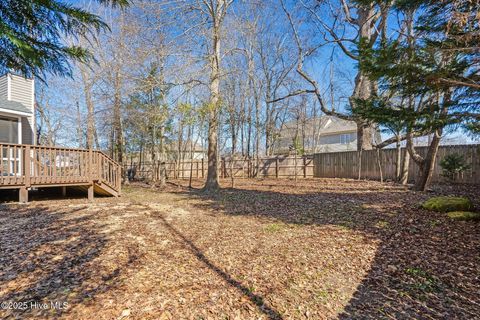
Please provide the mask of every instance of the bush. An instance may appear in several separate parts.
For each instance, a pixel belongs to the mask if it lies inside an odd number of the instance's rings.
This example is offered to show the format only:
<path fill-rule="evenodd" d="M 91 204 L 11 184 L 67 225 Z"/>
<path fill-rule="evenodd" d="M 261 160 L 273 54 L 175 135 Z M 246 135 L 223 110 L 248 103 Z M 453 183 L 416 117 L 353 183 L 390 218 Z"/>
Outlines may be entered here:
<path fill-rule="evenodd" d="M 469 169 L 471 167 L 465 161 L 464 157 L 459 154 L 451 154 L 446 156 L 440 161 L 440 165 L 442 168 L 442 175 L 451 181 L 454 181 L 457 175 Z"/>
<path fill-rule="evenodd" d="M 435 197 L 430 199 L 423 203 L 422 207 L 428 210 L 436 211 L 440 212 L 463 211 L 469 211 L 473 209 L 473 204 L 469 199 L 462 197 Z"/>
<path fill-rule="evenodd" d="M 454 212 L 450 212 L 447 214 L 450 218 L 455 220 L 470 221 L 474 220 L 475 221 L 480 221 L 480 213 L 464 211 L 452 211 Z"/>

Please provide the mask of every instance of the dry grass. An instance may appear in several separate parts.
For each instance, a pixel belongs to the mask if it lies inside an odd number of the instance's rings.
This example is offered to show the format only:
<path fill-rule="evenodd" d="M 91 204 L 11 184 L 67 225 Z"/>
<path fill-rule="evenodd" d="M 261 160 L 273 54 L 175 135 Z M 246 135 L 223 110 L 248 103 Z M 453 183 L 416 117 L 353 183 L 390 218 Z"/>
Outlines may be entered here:
<path fill-rule="evenodd" d="M 24 310 L 0 310 L 0 318 L 122 319 L 259 319 L 458 318 L 473 319 L 480 314 L 479 282 L 480 266 L 477 248 L 480 244 L 479 223 L 451 222 L 445 215 L 421 210 L 418 205 L 429 195 L 407 191 L 403 188 L 371 182 L 325 179 L 294 182 L 287 180 L 259 180 L 239 181 L 235 189 L 223 189 L 220 193 L 207 195 L 185 187 L 186 182 L 178 182 L 162 191 L 139 185 L 128 187 L 120 199 L 97 199 L 91 205 L 82 199 L 33 202 L 27 206 L 3 205 L 0 214 L 0 302 L 37 302 L 37 307 Z M 38 308 L 39 302 L 68 302 L 67 309 Z M 435 192 L 470 196 L 478 198 L 478 193 L 469 194 L 467 189 L 457 188 Z"/>

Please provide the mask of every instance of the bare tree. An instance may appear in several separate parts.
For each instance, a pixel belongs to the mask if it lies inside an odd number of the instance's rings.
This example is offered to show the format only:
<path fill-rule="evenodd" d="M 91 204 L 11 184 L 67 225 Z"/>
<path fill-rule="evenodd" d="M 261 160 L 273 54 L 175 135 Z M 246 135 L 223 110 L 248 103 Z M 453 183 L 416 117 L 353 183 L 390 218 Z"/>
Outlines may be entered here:
<path fill-rule="evenodd" d="M 207 179 L 204 188 L 205 191 L 212 191 L 219 188 L 218 177 L 218 115 L 221 101 L 220 100 L 221 57 L 221 39 L 222 25 L 229 7 L 235 0 L 203 0 L 202 10 L 208 17 L 211 23 L 211 51 L 209 55 L 210 65 L 210 78 L 209 87 L 210 97 L 209 101 L 208 146 L 208 164 Z"/>
<path fill-rule="evenodd" d="M 341 10 L 331 9 L 332 25 L 328 25 L 325 18 L 317 13 L 318 8 L 324 8 L 321 1 L 313 1 L 312 5 L 304 0 L 300 1 L 301 5 L 311 16 L 315 23 L 324 30 L 324 42 L 307 49 L 303 43 L 299 34 L 298 27 L 292 15 L 291 10 L 288 9 L 283 0 L 280 1 L 291 27 L 298 52 L 297 72 L 312 88 L 297 90 L 282 98 L 271 100 L 273 102 L 296 95 L 308 93 L 314 94 L 318 100 L 323 113 L 343 119 L 357 122 L 357 150 L 368 150 L 373 148 L 373 141 L 374 129 L 371 123 L 360 118 L 328 108 L 320 87 L 318 83 L 304 68 L 305 59 L 313 54 L 319 47 L 329 43 L 333 43 L 339 46 L 344 54 L 357 62 L 361 58 L 349 48 L 347 44 L 359 41 L 365 46 L 373 46 L 381 32 L 385 31 L 388 15 L 389 6 L 385 4 L 379 5 L 355 3 L 350 3 L 345 0 L 340 0 Z M 355 108 L 359 99 L 365 100 L 369 98 L 376 89 L 376 83 L 372 82 L 360 68 L 355 77 L 353 92 L 349 100 L 351 108 Z M 342 29 L 344 33 L 347 25 L 357 33 L 352 39 L 337 35 L 337 23 L 342 23 Z M 356 17 L 352 13 L 352 7 L 355 7 Z M 338 8 L 338 6 L 331 5 L 327 8 Z"/>

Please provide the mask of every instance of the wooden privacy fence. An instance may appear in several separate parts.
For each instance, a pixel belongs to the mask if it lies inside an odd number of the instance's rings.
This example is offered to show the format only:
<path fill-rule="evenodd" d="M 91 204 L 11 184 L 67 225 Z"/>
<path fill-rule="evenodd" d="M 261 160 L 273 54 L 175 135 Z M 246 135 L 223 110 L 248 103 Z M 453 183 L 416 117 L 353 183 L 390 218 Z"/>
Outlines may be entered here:
<path fill-rule="evenodd" d="M 313 155 L 307 156 L 289 156 L 267 157 L 259 158 L 257 163 L 257 158 L 248 158 L 236 159 L 222 158 L 219 163 L 218 172 L 220 178 L 230 178 L 232 175 L 236 178 L 268 177 L 271 178 L 302 178 L 313 177 Z M 207 161 L 203 159 L 199 160 L 186 160 L 179 162 L 165 162 L 165 169 L 167 178 L 176 179 L 205 178 L 207 174 Z M 147 162 L 139 164 L 131 164 L 125 167 L 126 172 L 134 173 L 135 179 L 156 180 L 160 180 L 160 161 L 156 162 Z"/>
<path fill-rule="evenodd" d="M 360 168 L 360 177 L 365 179 L 380 180 L 379 159 L 382 170 L 383 179 L 394 179 L 396 170 L 396 149 L 381 149 L 378 154 L 376 150 L 362 152 L 361 160 L 359 163 L 359 152 L 356 151 L 314 154 L 314 176 L 326 178 L 358 178 Z M 452 154 L 459 154 L 463 156 L 467 163 L 471 166 L 470 169 L 457 177 L 456 181 L 463 183 L 480 183 L 480 145 L 474 145 L 440 146 L 437 155 L 433 174 L 432 178 L 432 182 L 438 182 L 445 181 L 445 178 L 441 175 L 442 169 L 439 162 L 447 155 Z M 419 166 L 410 158 L 409 173 L 409 181 L 414 182 L 419 176 Z M 423 156 L 427 153 L 427 147 L 416 147 L 417 152 Z M 407 151 L 403 147 L 402 154 Z M 358 167 L 360 162 L 361 168 Z"/>

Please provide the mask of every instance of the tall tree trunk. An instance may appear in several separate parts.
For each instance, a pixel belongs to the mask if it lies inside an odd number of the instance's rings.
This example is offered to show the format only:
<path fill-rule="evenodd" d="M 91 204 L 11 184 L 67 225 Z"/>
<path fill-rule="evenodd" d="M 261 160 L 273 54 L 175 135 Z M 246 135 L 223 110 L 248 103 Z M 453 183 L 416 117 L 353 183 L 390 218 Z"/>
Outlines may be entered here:
<path fill-rule="evenodd" d="M 395 180 L 396 182 L 400 182 L 402 169 L 402 158 L 401 151 L 402 151 L 401 147 L 401 143 L 400 134 L 397 134 L 396 137 L 397 138 L 396 145 L 396 150 L 395 175 Z"/>
<path fill-rule="evenodd" d="M 160 131 L 159 145 L 160 151 L 160 179 L 160 186 L 161 188 L 165 187 L 166 183 L 166 168 L 164 150 L 164 137 L 163 139 L 164 133 L 164 126 L 162 125 L 161 124 Z"/>
<path fill-rule="evenodd" d="M 251 153 L 251 145 L 252 125 L 252 108 L 251 103 L 247 101 L 248 106 L 247 122 L 248 131 L 247 134 L 246 150 L 246 154 L 250 159 Z"/>
<path fill-rule="evenodd" d="M 234 165 L 235 153 L 236 143 L 236 139 L 234 131 L 232 131 L 232 149 L 230 163 L 230 168 L 231 184 L 231 188 L 234 188 L 235 184 L 235 178 Z"/>
<path fill-rule="evenodd" d="M 86 69 L 85 71 L 86 66 L 82 65 L 80 67 L 80 72 L 82 77 L 83 83 L 83 88 L 85 101 L 87 108 L 87 137 L 86 146 L 88 149 L 92 149 L 94 145 L 94 132 L 95 128 L 94 111 L 94 106 L 92 98 L 92 84 L 88 74 Z"/>
<path fill-rule="evenodd" d="M 80 106 L 78 101 L 76 102 L 77 124 L 77 137 L 78 147 L 81 148 L 83 147 L 83 139 L 82 120 L 80 110 Z"/>
<path fill-rule="evenodd" d="M 242 120 L 242 123 L 240 125 L 240 133 L 241 149 L 242 157 L 245 157 L 245 153 L 244 140 L 244 123 Z"/>
<path fill-rule="evenodd" d="M 182 153 L 183 136 L 184 126 L 183 120 L 181 117 L 179 124 L 177 139 L 177 172 L 180 172 L 180 168 L 182 160 L 183 160 Z"/>
<path fill-rule="evenodd" d="M 270 143 L 272 131 L 270 109 L 273 108 L 272 103 L 268 102 L 269 101 L 271 100 L 271 91 L 269 87 L 269 84 L 267 82 L 266 87 L 266 92 L 265 97 L 267 102 L 266 104 L 266 109 L 265 130 L 265 155 L 270 157 L 271 153 L 271 143 Z"/>
<path fill-rule="evenodd" d="M 212 44 L 213 50 L 211 58 L 211 72 L 209 88 L 210 90 L 210 96 L 208 133 L 208 164 L 207 179 L 204 187 L 204 191 L 213 191 L 220 188 L 218 181 L 218 114 L 220 94 L 220 61 L 221 57 L 220 46 L 220 20 L 214 17 L 212 29 Z"/>
<path fill-rule="evenodd" d="M 255 97 L 255 118 L 256 138 L 255 143 L 256 163 L 256 176 L 259 177 L 259 169 L 260 161 L 259 159 L 260 155 L 259 151 L 260 145 L 260 118 L 259 120 L 260 114 L 260 102 L 258 97 Z"/>
<path fill-rule="evenodd" d="M 98 149 L 96 150 L 100 150 L 100 146 L 98 134 L 98 129 L 97 131 L 95 124 L 93 128 L 94 133 L 94 137 L 95 147 Z"/>
<path fill-rule="evenodd" d="M 433 172 L 437 154 L 440 143 L 441 137 L 441 130 L 436 130 L 434 134 L 430 145 L 428 149 L 427 154 L 424 160 L 420 165 L 420 175 L 419 179 L 415 182 L 415 190 L 420 191 L 425 191 L 428 187 L 430 183 Z"/>
<path fill-rule="evenodd" d="M 374 33 L 375 25 L 372 21 L 373 16 L 375 15 L 375 11 L 372 5 L 365 6 L 359 6 L 357 12 L 358 16 L 356 22 L 359 27 L 359 36 L 362 41 L 371 41 L 373 33 Z M 350 101 L 352 108 L 355 108 L 357 99 L 365 100 L 370 98 L 372 94 L 372 89 L 374 88 L 374 84 L 362 70 L 359 70 L 355 78 L 355 86 Z M 373 147 L 373 138 L 375 130 L 371 124 L 361 120 L 357 120 L 357 150 L 371 150 Z"/>
<path fill-rule="evenodd" d="M 406 185 L 408 183 L 409 173 L 410 157 L 410 153 L 406 150 L 404 151 L 401 167 L 401 175 L 399 181 L 402 185 Z"/>
<path fill-rule="evenodd" d="M 121 164 L 123 164 L 123 134 L 121 116 L 121 108 L 120 75 L 117 69 L 114 76 L 114 94 L 113 115 L 114 145 L 115 153 L 116 157 L 114 158 Z"/>

